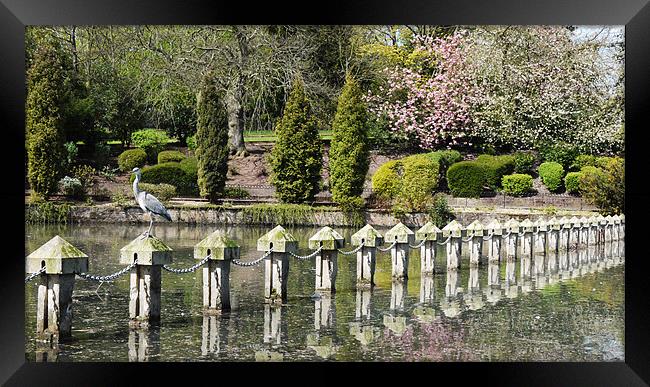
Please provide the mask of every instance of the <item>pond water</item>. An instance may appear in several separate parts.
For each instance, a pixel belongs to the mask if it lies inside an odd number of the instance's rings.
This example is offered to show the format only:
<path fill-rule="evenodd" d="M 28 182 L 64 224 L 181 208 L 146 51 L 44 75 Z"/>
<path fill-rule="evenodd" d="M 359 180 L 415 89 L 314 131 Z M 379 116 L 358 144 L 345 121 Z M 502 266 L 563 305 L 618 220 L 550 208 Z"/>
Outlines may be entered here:
<path fill-rule="evenodd" d="M 74 289 L 72 339 L 53 350 L 35 343 L 37 286 L 34 280 L 25 285 L 26 359 L 33 361 L 386 361 L 624 361 L 624 245 L 619 241 L 597 251 L 562 254 L 555 259 L 549 257 L 481 265 L 478 269 L 470 269 L 468 257 L 463 256 L 459 273 L 445 272 L 445 251 L 439 249 L 435 267 L 444 269 L 430 278 L 420 277 L 420 250 L 411 250 L 407 281 L 403 284 L 391 282 L 390 252 L 377 252 L 376 285 L 372 290 L 356 291 L 356 256 L 339 254 L 336 293 L 331 297 L 313 299 L 315 276 L 314 260 L 290 260 L 287 304 L 272 309 L 263 303 L 263 265 L 248 267 L 231 266 L 231 312 L 217 316 L 202 316 L 201 270 L 181 275 L 162 271 L 161 325 L 145 331 L 130 331 L 128 327 L 128 275 L 101 286 L 77 277 Z M 28 254 L 57 234 L 89 255 L 89 273 L 101 275 L 109 274 L 123 268 L 118 262 L 119 250 L 144 230 L 146 225 L 98 225 L 27 226 L 25 244 Z M 212 226 L 191 226 L 160 223 L 155 226 L 154 233 L 174 249 L 172 267 L 183 268 L 195 264 L 192 254 L 194 245 L 216 229 Z M 241 260 L 249 261 L 262 256 L 256 249 L 256 240 L 273 227 L 229 227 L 224 230 L 241 245 Z M 307 254 L 307 239 L 317 231 L 317 227 L 286 227 L 300 242 L 300 254 Z M 338 228 L 348 243 L 356 229 Z"/>

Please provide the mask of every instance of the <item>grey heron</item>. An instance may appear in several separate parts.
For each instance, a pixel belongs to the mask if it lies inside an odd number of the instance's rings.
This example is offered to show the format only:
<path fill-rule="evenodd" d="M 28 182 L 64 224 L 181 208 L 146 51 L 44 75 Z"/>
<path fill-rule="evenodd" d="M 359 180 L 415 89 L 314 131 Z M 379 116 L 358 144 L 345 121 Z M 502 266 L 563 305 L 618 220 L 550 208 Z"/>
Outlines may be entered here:
<path fill-rule="evenodd" d="M 143 234 L 143 238 L 150 235 L 153 224 L 153 215 L 156 214 L 170 221 L 172 221 L 171 215 L 160 201 L 156 197 L 145 191 L 139 191 L 139 184 L 142 173 L 140 169 L 136 167 L 132 171 L 135 175 L 135 179 L 133 183 L 133 190 L 136 201 L 145 213 L 149 213 L 150 217 L 150 225 L 148 230 Z"/>

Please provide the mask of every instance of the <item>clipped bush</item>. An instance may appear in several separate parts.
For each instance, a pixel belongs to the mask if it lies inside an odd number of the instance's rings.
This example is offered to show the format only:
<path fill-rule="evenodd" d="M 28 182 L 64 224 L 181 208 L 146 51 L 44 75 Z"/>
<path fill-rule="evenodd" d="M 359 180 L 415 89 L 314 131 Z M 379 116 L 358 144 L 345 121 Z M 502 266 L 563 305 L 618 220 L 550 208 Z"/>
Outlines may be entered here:
<path fill-rule="evenodd" d="M 564 169 L 560 163 L 554 162 L 544 162 L 539 166 L 538 171 L 539 175 L 542 180 L 543 184 L 552 192 L 556 192 L 560 190 L 562 186 L 564 173 Z"/>
<path fill-rule="evenodd" d="M 142 149 L 138 148 L 124 151 L 118 157 L 118 166 L 121 172 L 130 172 L 133 168 L 138 167 L 142 167 L 146 164 L 147 160 L 147 153 Z"/>
<path fill-rule="evenodd" d="M 136 131 L 131 134 L 131 140 L 134 147 L 144 149 L 147 155 L 147 160 L 152 164 L 156 162 L 158 153 L 163 150 L 169 139 L 166 133 L 163 131 L 155 129 L 145 129 Z"/>
<path fill-rule="evenodd" d="M 195 196 L 198 195 L 198 188 L 195 180 L 182 169 L 179 163 L 173 162 L 158 164 L 142 168 L 142 178 L 141 182 L 145 183 L 158 184 L 164 183 L 169 184 L 175 187 L 178 194 L 183 195 Z M 131 183 L 134 179 L 133 175 L 131 177 Z"/>
<path fill-rule="evenodd" d="M 593 166 L 603 169 L 607 167 L 610 163 L 611 161 L 615 159 L 614 157 L 602 156 L 598 157 L 596 157 Z"/>
<path fill-rule="evenodd" d="M 478 198 L 482 192 L 486 181 L 486 167 L 484 163 L 473 161 L 462 161 L 451 165 L 447 171 L 447 184 L 453 196 L 458 197 L 471 197 Z"/>
<path fill-rule="evenodd" d="M 164 203 L 170 200 L 171 198 L 176 196 L 176 187 L 170 184 L 163 183 L 157 184 L 144 183 L 140 183 L 139 187 L 142 191 L 146 191 L 154 196 Z"/>
<path fill-rule="evenodd" d="M 403 170 L 403 174 L 401 180 L 399 193 L 397 199 L 403 207 L 410 211 L 423 211 L 430 201 L 438 185 L 439 177 L 439 164 L 435 161 L 425 154 L 408 156 L 402 160 Z"/>
<path fill-rule="evenodd" d="M 183 169 L 185 173 L 196 178 L 196 177 L 198 173 L 198 160 L 194 157 L 188 157 L 184 159 L 179 163 L 179 164 L 182 169 Z"/>
<path fill-rule="evenodd" d="M 251 196 L 249 192 L 242 188 L 236 187 L 225 187 L 223 196 L 227 198 L 231 198 L 244 199 L 250 198 Z"/>
<path fill-rule="evenodd" d="M 611 215 L 624 213 L 625 207 L 625 174 L 624 159 L 617 157 L 613 157 L 608 160 L 600 171 L 586 167 L 582 169 L 583 175 L 580 182 L 582 195 L 591 203 L 595 204 L 604 215 Z"/>
<path fill-rule="evenodd" d="M 78 199 L 83 198 L 85 194 L 84 188 L 80 180 L 76 178 L 66 176 L 59 182 L 61 190 L 65 196 Z"/>
<path fill-rule="evenodd" d="M 572 144 L 559 142 L 559 143 L 548 144 L 540 147 L 539 151 L 542 158 L 545 162 L 555 162 L 561 164 L 566 171 L 571 165 L 579 154 L 578 149 L 575 145 Z"/>
<path fill-rule="evenodd" d="M 527 193 L 530 192 L 533 186 L 533 179 L 531 175 L 525 174 L 512 174 L 510 175 L 503 176 L 502 180 L 503 192 L 508 195 L 515 196 L 523 196 Z"/>
<path fill-rule="evenodd" d="M 158 164 L 161 164 L 167 162 L 180 162 L 187 157 L 182 153 L 183 152 L 171 150 L 167 150 L 159 153 L 158 152 L 157 158 Z"/>
<path fill-rule="evenodd" d="M 536 159 L 535 154 L 531 152 L 519 151 L 514 153 L 513 158 L 514 156 L 514 172 L 519 174 L 523 174 L 532 172 Z"/>
<path fill-rule="evenodd" d="M 457 162 L 462 161 L 463 158 L 459 151 L 453 150 L 444 150 L 440 151 L 436 151 L 428 153 L 427 154 L 431 159 L 439 163 L 440 181 L 447 179 L 446 178 L 446 173 L 449 167 L 453 164 Z"/>
<path fill-rule="evenodd" d="M 573 162 L 570 166 L 569 169 L 572 171 L 580 171 L 583 167 L 588 166 L 596 166 L 596 161 L 597 157 L 592 155 L 581 154 L 576 157 Z"/>
<path fill-rule="evenodd" d="M 513 173 L 514 169 L 514 156 L 509 155 L 495 156 L 482 154 L 478 156 L 475 162 L 483 165 L 485 169 L 485 183 L 489 187 L 494 190 L 501 188 L 502 178 L 505 175 Z"/>
<path fill-rule="evenodd" d="M 580 180 L 582 176 L 583 172 L 568 172 L 564 179 L 564 183 L 567 193 L 574 194 L 578 194 L 580 191 Z"/>
<path fill-rule="evenodd" d="M 392 200 L 399 194 L 401 183 L 401 176 L 403 167 L 402 160 L 391 160 L 381 165 L 372 177 L 372 188 L 374 193 L 380 198 L 386 200 Z"/>
<path fill-rule="evenodd" d="M 83 164 L 85 165 L 79 165 L 72 168 L 71 172 L 72 176 L 80 181 L 82 185 L 85 192 L 88 192 L 94 184 L 95 174 L 96 176 L 97 172 L 92 166 Z"/>

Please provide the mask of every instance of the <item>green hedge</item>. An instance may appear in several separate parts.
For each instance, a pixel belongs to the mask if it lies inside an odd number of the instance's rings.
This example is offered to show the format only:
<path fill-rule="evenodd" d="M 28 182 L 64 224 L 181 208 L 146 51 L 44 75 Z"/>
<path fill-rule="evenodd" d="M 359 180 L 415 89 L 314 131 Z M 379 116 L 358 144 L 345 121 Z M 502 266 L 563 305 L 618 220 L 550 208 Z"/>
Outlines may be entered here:
<path fill-rule="evenodd" d="M 142 149 L 138 148 L 124 151 L 118 157 L 118 165 L 119 169 L 123 172 L 130 172 L 133 168 L 138 167 L 142 167 L 146 164 L 147 160 L 147 153 Z"/>
<path fill-rule="evenodd" d="M 381 165 L 372 177 L 372 188 L 374 193 L 380 198 L 386 200 L 392 200 L 399 194 L 400 188 L 400 183 L 403 166 L 402 160 L 391 160 Z"/>
<path fill-rule="evenodd" d="M 573 162 L 570 166 L 569 169 L 572 171 L 580 171 L 583 167 L 588 166 L 596 166 L 596 161 L 597 157 L 592 155 L 581 154 L 576 157 Z"/>
<path fill-rule="evenodd" d="M 567 193 L 576 194 L 580 193 L 580 180 L 583 174 L 582 172 L 568 172 L 564 179 L 564 183 Z"/>
<path fill-rule="evenodd" d="M 179 163 L 174 162 L 170 162 L 146 167 L 142 169 L 142 178 L 141 182 L 145 183 L 158 184 L 164 183 L 169 184 L 175 187 L 179 195 L 198 196 L 198 187 L 196 177 L 186 173 Z M 131 181 L 133 181 L 134 177 L 132 174 Z"/>
<path fill-rule="evenodd" d="M 564 169 L 562 165 L 556 162 L 543 162 L 538 169 L 538 172 L 541 178 L 543 183 L 550 191 L 555 192 L 559 191 L 561 189 L 564 175 Z"/>
<path fill-rule="evenodd" d="M 542 158 L 545 162 L 555 162 L 561 164 L 564 169 L 569 169 L 579 154 L 578 149 L 575 145 L 567 143 L 555 143 L 551 144 L 547 144 L 541 147 L 539 151 Z"/>
<path fill-rule="evenodd" d="M 157 184 L 144 183 L 140 183 L 139 186 L 140 190 L 145 191 L 151 194 L 157 198 L 164 203 L 171 199 L 172 197 L 176 196 L 176 187 L 170 184 L 163 183 Z"/>
<path fill-rule="evenodd" d="M 420 154 L 407 157 L 403 159 L 403 172 L 398 200 L 400 204 L 410 211 L 414 210 L 419 211 L 424 210 L 432 197 L 438 185 L 439 179 L 439 163 L 435 161 L 430 157 L 425 154 Z"/>
<path fill-rule="evenodd" d="M 486 181 L 486 173 L 487 169 L 486 164 L 474 161 L 462 161 L 451 165 L 447 171 L 447 184 L 453 196 L 458 197 L 473 197 L 478 198 L 482 192 Z"/>
<path fill-rule="evenodd" d="M 144 129 L 132 133 L 131 140 L 134 147 L 144 149 L 147 155 L 147 158 L 150 163 L 156 162 L 158 153 L 163 150 L 165 146 L 170 140 L 166 133 L 163 131 L 155 129 Z"/>
<path fill-rule="evenodd" d="M 186 158 L 186 157 L 182 152 L 178 151 L 171 150 L 168 150 L 158 153 L 157 158 L 158 164 L 166 163 L 167 162 L 180 162 Z"/>
<path fill-rule="evenodd" d="M 439 164 L 439 172 L 441 181 L 446 179 L 446 172 L 450 166 L 457 162 L 462 161 L 463 158 L 459 151 L 453 150 L 444 150 L 440 151 L 436 151 L 425 154 L 435 161 Z"/>
<path fill-rule="evenodd" d="M 526 174 L 532 172 L 536 159 L 535 153 L 523 151 L 519 151 L 514 153 L 513 158 L 514 156 L 514 172 L 520 174 Z"/>
<path fill-rule="evenodd" d="M 495 190 L 501 187 L 502 177 L 505 175 L 514 173 L 515 161 L 514 156 L 508 155 L 497 156 L 487 155 L 484 154 L 477 157 L 475 161 L 477 163 L 483 164 L 485 168 L 485 182 L 490 188 Z"/>
<path fill-rule="evenodd" d="M 503 192 L 508 195 L 515 196 L 523 196 L 527 193 L 531 191 L 533 186 L 533 179 L 531 175 L 525 174 L 513 174 L 509 175 L 503 176 L 502 180 Z"/>

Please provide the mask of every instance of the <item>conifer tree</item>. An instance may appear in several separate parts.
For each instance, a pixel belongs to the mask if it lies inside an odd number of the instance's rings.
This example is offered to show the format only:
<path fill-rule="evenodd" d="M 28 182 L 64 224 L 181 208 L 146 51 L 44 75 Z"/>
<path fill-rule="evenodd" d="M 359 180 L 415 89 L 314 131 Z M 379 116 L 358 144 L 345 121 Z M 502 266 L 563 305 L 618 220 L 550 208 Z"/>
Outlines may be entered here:
<path fill-rule="evenodd" d="M 275 187 L 278 198 L 284 202 L 295 203 L 311 201 L 319 191 L 322 165 L 321 144 L 316 121 L 310 109 L 309 102 L 305 96 L 304 85 L 302 79 L 295 79 L 293 86 L 284 109 L 283 115 L 276 128 L 276 142 L 271 154 L 271 161 L 272 171 L 271 182 Z"/>
<path fill-rule="evenodd" d="M 228 144 L 228 129 L 225 109 L 216 87 L 214 73 L 208 72 L 204 77 L 197 99 L 197 112 L 196 155 L 198 163 L 198 183 L 201 196 L 208 198 L 211 203 L 215 203 L 222 195 L 224 190 L 228 168 L 227 164 L 229 151 Z"/>

